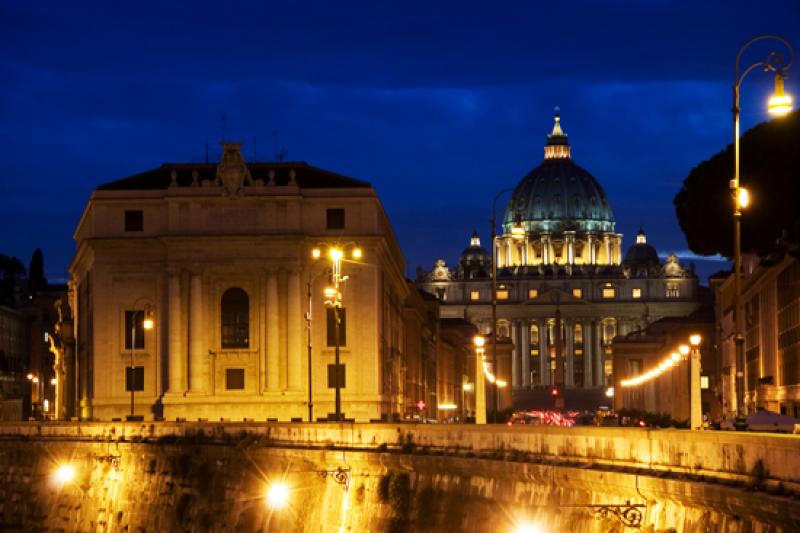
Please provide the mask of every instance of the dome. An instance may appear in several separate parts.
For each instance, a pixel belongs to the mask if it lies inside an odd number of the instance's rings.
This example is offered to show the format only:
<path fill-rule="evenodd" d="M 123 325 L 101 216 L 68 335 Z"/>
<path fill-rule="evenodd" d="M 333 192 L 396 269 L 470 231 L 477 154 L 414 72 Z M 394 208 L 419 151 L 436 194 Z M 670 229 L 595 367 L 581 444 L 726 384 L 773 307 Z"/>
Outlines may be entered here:
<path fill-rule="evenodd" d="M 631 266 L 660 266 L 660 261 L 657 252 L 653 246 L 646 243 L 646 235 L 641 228 L 637 235 L 636 243 L 628 249 L 625 257 L 624 264 Z"/>
<path fill-rule="evenodd" d="M 459 266 L 459 277 L 469 279 L 488 278 L 488 271 L 491 264 L 491 257 L 488 251 L 480 245 L 480 239 L 477 232 L 473 232 L 470 241 L 470 246 L 464 249 L 460 255 Z"/>
<path fill-rule="evenodd" d="M 488 251 L 480 245 L 480 239 L 477 232 L 473 232 L 470 241 L 470 246 L 463 250 L 460 257 L 460 264 L 465 267 L 470 266 L 485 266 L 491 264 L 491 257 Z"/>
<path fill-rule="evenodd" d="M 523 178 L 516 187 L 505 211 L 504 220 L 504 231 L 510 233 L 511 226 L 517 221 L 521 222 L 527 232 L 560 232 L 566 230 L 581 232 L 613 232 L 615 224 L 611 207 L 601 185 L 591 174 L 572 160 L 566 135 L 560 127 L 560 116 L 556 114 L 553 132 L 548 136 L 544 161 Z"/>

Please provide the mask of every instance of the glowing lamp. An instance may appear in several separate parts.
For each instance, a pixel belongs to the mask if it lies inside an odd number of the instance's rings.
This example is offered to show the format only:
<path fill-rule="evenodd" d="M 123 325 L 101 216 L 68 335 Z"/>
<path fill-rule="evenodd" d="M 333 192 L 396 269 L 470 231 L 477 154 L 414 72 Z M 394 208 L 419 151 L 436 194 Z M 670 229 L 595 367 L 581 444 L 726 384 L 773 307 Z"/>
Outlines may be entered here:
<path fill-rule="evenodd" d="M 671 359 L 673 362 L 677 362 L 680 361 L 681 357 L 680 353 L 674 352 L 671 355 Z"/>
<path fill-rule="evenodd" d="M 329 254 L 330 258 L 334 261 L 339 261 L 343 258 L 343 253 L 341 249 L 337 248 L 334 247 L 329 250 Z"/>
<path fill-rule="evenodd" d="M 68 465 L 62 465 L 55 471 L 54 475 L 55 479 L 58 483 L 63 484 L 67 483 L 73 480 L 75 476 L 75 470 L 73 466 L 66 464 Z"/>
<path fill-rule="evenodd" d="M 531 522 L 522 523 L 518 524 L 514 530 L 514 533 L 544 533 L 544 529 L 537 524 Z"/>
<path fill-rule="evenodd" d="M 781 72 L 777 72 L 775 78 L 775 91 L 768 101 L 768 112 L 772 115 L 778 117 L 783 117 L 792 111 L 793 105 L 792 97 L 784 93 L 784 76 Z"/>
<path fill-rule="evenodd" d="M 50 384 L 55 386 L 56 384 L 57 386 L 57 378 L 53 378 L 50 380 Z"/>
<path fill-rule="evenodd" d="M 679 347 L 679 351 L 681 355 L 686 356 L 689 354 L 690 350 L 689 346 L 687 345 L 680 345 Z"/>
<path fill-rule="evenodd" d="M 318 248 L 313 248 L 312 251 L 312 258 L 315 259 L 319 259 L 321 255 L 321 250 Z"/>
<path fill-rule="evenodd" d="M 362 251 L 360 248 L 356 248 L 352 250 L 352 255 L 354 259 L 358 259 L 362 258 Z"/>
<path fill-rule="evenodd" d="M 506 380 L 498 379 L 496 381 L 498 387 L 503 388 L 507 386 L 507 382 Z"/>
<path fill-rule="evenodd" d="M 36 384 L 39 383 L 39 378 L 36 376 L 35 375 L 32 379 L 32 382 Z"/>
<path fill-rule="evenodd" d="M 748 190 L 741 186 L 738 190 L 736 197 L 736 202 L 739 208 L 747 208 L 750 203 L 750 195 Z"/>
<path fill-rule="evenodd" d="M 336 298 L 337 294 L 335 287 L 329 286 L 325 288 L 323 293 L 325 297 L 325 298 L 329 300 L 333 300 Z"/>
<path fill-rule="evenodd" d="M 33 380 L 34 377 L 32 373 L 28 373 L 27 375 L 27 379 L 29 380 Z"/>
<path fill-rule="evenodd" d="M 485 345 L 485 339 L 484 337 L 480 335 L 476 335 L 473 339 L 473 343 L 474 343 L 476 347 L 481 348 Z"/>
<path fill-rule="evenodd" d="M 702 341 L 702 338 L 700 334 L 692 334 L 690 337 L 690 344 L 695 347 L 700 345 Z"/>
<path fill-rule="evenodd" d="M 289 487 L 284 483 L 273 483 L 268 489 L 265 495 L 265 499 L 267 504 L 270 508 L 278 510 L 284 508 L 288 504 L 289 496 Z"/>
<path fill-rule="evenodd" d="M 610 398 L 613 397 L 614 397 L 614 387 L 608 387 L 605 392 L 605 396 Z M 623 386 L 625 386 L 624 382 L 623 381 Z"/>
<path fill-rule="evenodd" d="M 151 311 L 146 311 L 145 314 L 143 321 L 143 328 L 146 330 L 152 330 L 154 326 L 154 319 Z"/>

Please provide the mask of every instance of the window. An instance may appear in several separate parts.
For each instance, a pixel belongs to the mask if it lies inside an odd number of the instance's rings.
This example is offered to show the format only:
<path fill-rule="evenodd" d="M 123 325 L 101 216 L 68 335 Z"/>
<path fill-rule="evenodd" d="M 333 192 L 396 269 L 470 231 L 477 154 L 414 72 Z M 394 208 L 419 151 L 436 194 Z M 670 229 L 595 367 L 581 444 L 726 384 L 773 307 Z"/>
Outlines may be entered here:
<path fill-rule="evenodd" d="M 632 298 L 637 299 L 641 298 L 642 293 L 641 288 L 633 288 L 632 291 Z"/>
<path fill-rule="evenodd" d="M 125 391 L 144 391 L 144 367 L 138 366 L 132 368 L 129 366 L 125 368 L 126 376 Z"/>
<path fill-rule="evenodd" d="M 500 285 L 497 290 L 496 293 L 498 301 L 499 300 L 508 300 L 509 296 L 509 291 L 508 287 L 504 285 Z"/>
<path fill-rule="evenodd" d="M 603 286 L 602 291 L 602 296 L 603 298 L 608 299 L 615 298 L 615 289 L 613 285 L 609 283 L 607 283 Z"/>
<path fill-rule="evenodd" d="M 137 349 L 144 349 L 144 331 L 143 323 L 145 311 L 143 310 L 125 310 L 125 348 L 129 350 L 132 348 Z M 132 346 L 133 340 L 132 336 L 134 333 L 134 318 L 135 320 L 135 346 Z"/>
<path fill-rule="evenodd" d="M 679 297 L 680 293 L 679 288 L 677 283 L 667 283 L 666 290 L 666 298 L 675 298 Z"/>
<path fill-rule="evenodd" d="M 472 290 L 470 293 L 470 300 L 474 301 L 479 300 L 480 296 L 480 292 L 477 290 Z"/>
<path fill-rule="evenodd" d="M 143 231 L 143 210 L 125 210 L 124 215 L 124 228 L 126 232 L 138 232 Z"/>
<path fill-rule="evenodd" d="M 536 299 L 538 296 L 538 290 L 536 289 L 529 289 L 528 292 L 528 298 L 531 299 Z"/>
<path fill-rule="evenodd" d="M 326 309 L 327 315 L 327 347 L 336 347 L 336 338 L 334 309 L 330 307 Z M 346 346 L 346 308 L 338 308 L 337 312 L 339 320 L 339 346 Z"/>
<path fill-rule="evenodd" d="M 342 208 L 330 208 L 326 210 L 326 229 L 331 230 L 341 230 L 345 229 L 345 210 Z"/>
<path fill-rule="evenodd" d="M 336 371 L 336 364 L 328 364 L 328 388 L 336 388 L 337 380 L 337 376 L 340 389 L 346 387 L 346 365 L 342 364 L 338 364 L 338 374 Z"/>
<path fill-rule="evenodd" d="M 573 288 L 572 291 L 573 296 L 577 298 L 582 298 L 582 289 L 580 288 Z"/>
<path fill-rule="evenodd" d="M 539 325 L 533 322 L 530 326 L 529 335 L 530 355 L 533 357 L 538 357 L 540 353 L 539 346 L 540 339 L 539 335 Z"/>
<path fill-rule="evenodd" d="M 247 348 L 249 345 L 249 298 L 246 292 L 240 288 L 230 288 L 222 295 L 221 310 L 221 344 L 223 349 L 240 348 Z"/>
<path fill-rule="evenodd" d="M 627 377 L 633 377 L 637 376 L 642 373 L 642 368 L 643 368 L 641 359 L 628 359 L 628 372 Z"/>
<path fill-rule="evenodd" d="M 225 386 L 226 390 L 244 390 L 245 376 L 245 370 L 240 368 L 230 368 L 226 369 L 225 380 Z"/>
<path fill-rule="evenodd" d="M 582 324 L 576 323 L 574 326 L 574 343 L 577 345 L 583 345 L 583 331 Z"/>
<path fill-rule="evenodd" d="M 498 338 L 509 338 L 510 335 L 509 330 L 510 332 L 510 327 L 508 323 L 506 322 L 499 322 L 498 325 Z"/>

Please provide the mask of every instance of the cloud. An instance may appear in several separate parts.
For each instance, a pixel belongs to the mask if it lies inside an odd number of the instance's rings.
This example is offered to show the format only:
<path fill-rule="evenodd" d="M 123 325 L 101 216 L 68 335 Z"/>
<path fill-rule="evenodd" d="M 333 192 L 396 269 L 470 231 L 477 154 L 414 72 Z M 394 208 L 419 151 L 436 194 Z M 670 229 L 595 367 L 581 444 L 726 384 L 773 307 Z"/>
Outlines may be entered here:
<path fill-rule="evenodd" d="M 677 256 L 679 259 L 684 260 L 714 262 L 728 262 L 731 260 L 721 255 L 705 256 L 699 255 L 689 250 L 680 250 L 675 252 L 659 252 L 659 257 L 664 259 L 673 254 Z"/>

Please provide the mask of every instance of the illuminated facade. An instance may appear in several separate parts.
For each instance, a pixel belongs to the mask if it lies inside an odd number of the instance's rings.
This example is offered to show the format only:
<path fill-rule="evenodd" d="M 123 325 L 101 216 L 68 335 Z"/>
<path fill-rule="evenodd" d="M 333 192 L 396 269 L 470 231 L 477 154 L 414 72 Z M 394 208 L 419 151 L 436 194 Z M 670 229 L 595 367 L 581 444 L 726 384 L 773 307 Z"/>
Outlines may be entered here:
<path fill-rule="evenodd" d="M 104 420 L 128 416 L 133 387 L 136 416 L 152 419 L 307 419 L 309 373 L 305 314 L 311 305 L 311 373 L 315 419 L 334 413 L 335 347 L 330 309 L 324 306 L 327 258 L 313 259 L 310 252 L 315 246 L 357 243 L 364 252 L 361 262 L 344 262 L 340 344 L 344 378 L 341 409 L 345 418 L 366 421 L 402 412 L 400 362 L 403 334 L 402 307 L 408 291 L 403 274 L 403 256 L 375 191 L 366 183 L 300 163 L 245 163 L 238 143 L 226 143 L 220 164 L 166 164 L 155 170 L 102 185 L 93 192 L 75 233 L 78 249 L 71 265 L 73 305 L 77 341 L 79 416 Z M 144 310 L 154 318 L 153 330 L 143 329 Z"/>
<path fill-rule="evenodd" d="M 556 385 L 572 388 L 599 388 L 610 382 L 612 370 L 609 346 L 614 337 L 642 329 L 662 317 L 687 315 L 697 308 L 698 285 L 696 276 L 671 254 L 663 263 L 642 230 L 623 258 L 622 235 L 615 232 L 615 221 L 608 199 L 597 180 L 573 161 L 567 138 L 556 115 L 553 129 L 547 138 L 544 161 L 518 183 L 505 209 L 502 226 L 494 247 L 497 270 L 497 295 L 498 339 L 509 339 L 513 344 L 511 380 L 515 392 Z M 438 298 L 442 302 L 441 316 L 467 318 L 484 332 L 491 332 L 492 256 L 475 232 L 453 271 L 439 258 L 431 271 L 420 273 L 418 285 Z M 522 226 L 524 233 L 511 230 Z"/>

